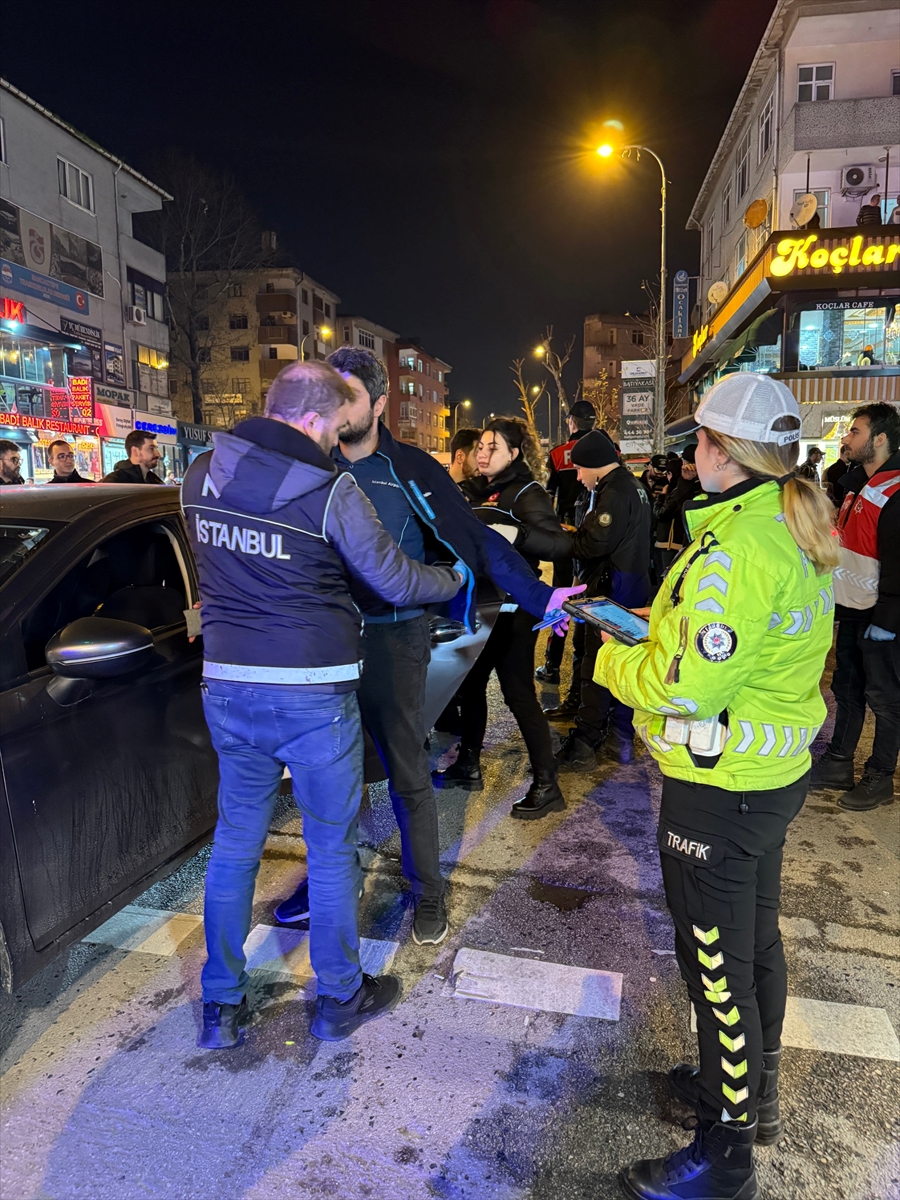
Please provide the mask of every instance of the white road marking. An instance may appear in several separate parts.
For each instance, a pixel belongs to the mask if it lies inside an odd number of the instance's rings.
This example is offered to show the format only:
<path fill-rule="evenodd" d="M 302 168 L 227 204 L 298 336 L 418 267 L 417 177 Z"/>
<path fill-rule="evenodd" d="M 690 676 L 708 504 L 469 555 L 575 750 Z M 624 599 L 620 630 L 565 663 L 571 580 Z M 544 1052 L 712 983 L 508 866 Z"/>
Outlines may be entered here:
<path fill-rule="evenodd" d="M 884 1009 L 865 1006 L 815 1000 L 788 996 L 781 1044 L 791 1047 L 891 1061 L 900 1061 L 900 1041 Z M 697 1032 L 696 1015 L 691 1006 L 691 1031 Z"/>
<path fill-rule="evenodd" d="M 309 931 L 258 924 L 251 931 L 244 946 L 248 970 L 260 970 L 298 980 L 309 979 L 314 976 L 309 958 Z M 360 938 L 360 961 L 362 969 L 365 973 L 376 975 L 384 973 L 389 967 L 399 948 L 399 942 Z"/>
<path fill-rule="evenodd" d="M 621 974 L 520 958 L 464 948 L 457 953 L 453 966 L 454 996 L 544 1011 L 594 1017 L 614 1021 L 619 1021 L 623 978 Z"/>
<path fill-rule="evenodd" d="M 199 915 L 144 908 L 129 905 L 85 937 L 84 942 L 111 946 L 118 949 L 170 956 L 177 954 L 180 946 L 202 926 L 202 919 Z"/>

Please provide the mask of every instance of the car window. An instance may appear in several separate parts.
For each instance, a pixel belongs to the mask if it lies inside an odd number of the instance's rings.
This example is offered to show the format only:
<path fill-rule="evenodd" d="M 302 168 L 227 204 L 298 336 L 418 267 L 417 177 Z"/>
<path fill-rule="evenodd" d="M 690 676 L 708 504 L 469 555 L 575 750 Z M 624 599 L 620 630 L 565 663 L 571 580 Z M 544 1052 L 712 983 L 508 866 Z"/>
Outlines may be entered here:
<path fill-rule="evenodd" d="M 186 584 L 174 545 L 174 536 L 164 523 L 155 520 L 125 530 L 104 541 L 83 557 L 35 606 L 21 624 L 28 670 L 35 670 L 45 665 L 45 647 L 54 634 L 76 619 L 94 615 L 130 621 L 153 630 L 182 622 L 186 599 Z"/>
<path fill-rule="evenodd" d="M 0 524 L 0 585 L 13 576 L 34 552 L 54 531 L 50 526 Z"/>

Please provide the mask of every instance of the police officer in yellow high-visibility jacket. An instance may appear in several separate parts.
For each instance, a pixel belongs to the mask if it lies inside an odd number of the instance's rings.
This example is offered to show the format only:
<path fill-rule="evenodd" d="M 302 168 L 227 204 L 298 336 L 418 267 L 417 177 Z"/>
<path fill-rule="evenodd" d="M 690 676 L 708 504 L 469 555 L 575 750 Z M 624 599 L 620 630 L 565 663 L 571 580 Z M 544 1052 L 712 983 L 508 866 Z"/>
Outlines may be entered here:
<path fill-rule="evenodd" d="M 798 405 L 785 385 L 764 375 L 736 372 L 709 390 L 693 416 L 668 428 L 670 437 L 697 430 L 696 464 L 705 493 L 684 510 L 691 542 L 670 568 L 649 614 L 649 639 L 633 648 L 606 638 L 596 662 L 595 679 L 635 711 L 635 725 L 664 775 L 658 839 L 666 898 L 674 921 L 679 965 L 697 1014 L 701 1067 L 679 1066 L 670 1075 L 675 1094 L 695 1107 L 699 1120 L 693 1144 L 667 1159 L 638 1161 L 619 1176 L 626 1195 L 643 1200 L 751 1200 L 758 1195 L 751 1144 L 778 1140 L 777 1068 L 786 998 L 786 971 L 777 915 L 786 828 L 802 807 L 808 786 L 811 744 L 827 712 L 818 685 L 831 641 L 834 603 L 830 574 L 839 556 L 831 506 L 821 491 L 795 475 L 800 423 Z"/>

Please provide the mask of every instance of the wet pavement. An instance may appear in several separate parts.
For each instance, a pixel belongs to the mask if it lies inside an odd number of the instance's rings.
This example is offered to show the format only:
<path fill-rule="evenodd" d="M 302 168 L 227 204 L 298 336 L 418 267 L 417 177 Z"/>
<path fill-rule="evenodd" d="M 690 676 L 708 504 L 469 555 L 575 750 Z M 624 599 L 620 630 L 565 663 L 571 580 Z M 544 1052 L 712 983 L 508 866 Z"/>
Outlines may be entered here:
<path fill-rule="evenodd" d="M 287 1197 L 338 1200 L 600 1200 L 617 1195 L 615 1172 L 629 1158 L 667 1152 L 683 1144 L 686 1111 L 668 1096 L 664 1074 L 673 1063 L 693 1057 L 689 1010 L 672 951 L 673 933 L 663 899 L 654 832 L 661 776 L 644 752 L 627 768 L 601 757 L 596 773 L 562 777 L 569 809 L 538 822 L 511 821 L 507 810 L 524 789 L 528 766 L 517 730 L 492 687 L 486 790 L 438 794 L 452 936 L 440 947 L 417 947 L 410 938 L 411 914 L 399 867 L 399 843 L 384 785 L 374 786 L 361 814 L 365 884 L 360 923 L 369 954 L 403 977 L 404 999 L 396 1011 L 339 1044 L 319 1044 L 308 1033 L 311 999 L 304 938 L 272 931 L 272 908 L 304 874 L 300 816 L 288 797 L 280 804 L 259 877 L 253 916 L 252 1002 L 257 1015 L 243 1047 L 208 1053 L 197 1049 L 204 850 L 86 943 L 75 946 L 14 996 L 0 998 L 2 1125 L 0 1132 L 0 1196 L 5 1200 L 176 1200 Z M 786 849 L 783 912 L 791 1001 L 782 1089 L 787 1135 L 778 1146 L 758 1151 L 759 1184 L 767 1200 L 896 1200 L 900 1195 L 900 1045 L 900 834 L 900 803 L 865 815 L 842 812 L 831 793 L 815 793 L 791 828 Z M 622 975 L 618 1021 L 462 997 L 452 969 L 460 949 Z"/>

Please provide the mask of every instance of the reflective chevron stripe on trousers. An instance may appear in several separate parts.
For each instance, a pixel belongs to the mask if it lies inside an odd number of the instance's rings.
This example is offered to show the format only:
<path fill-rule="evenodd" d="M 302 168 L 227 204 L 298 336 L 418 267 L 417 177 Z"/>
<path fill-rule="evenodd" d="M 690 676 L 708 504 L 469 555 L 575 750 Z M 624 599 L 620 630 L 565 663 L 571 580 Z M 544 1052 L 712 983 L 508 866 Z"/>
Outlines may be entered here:
<path fill-rule="evenodd" d="M 791 785 L 770 791 L 736 792 L 709 785 L 664 778 L 658 837 L 666 900 L 675 925 L 677 959 L 697 1016 L 700 1063 L 700 1101 L 698 1117 L 725 1122 L 754 1121 L 763 1053 L 779 1048 L 787 994 L 785 960 L 778 922 L 782 860 L 786 828 L 804 805 L 809 773 Z"/>

